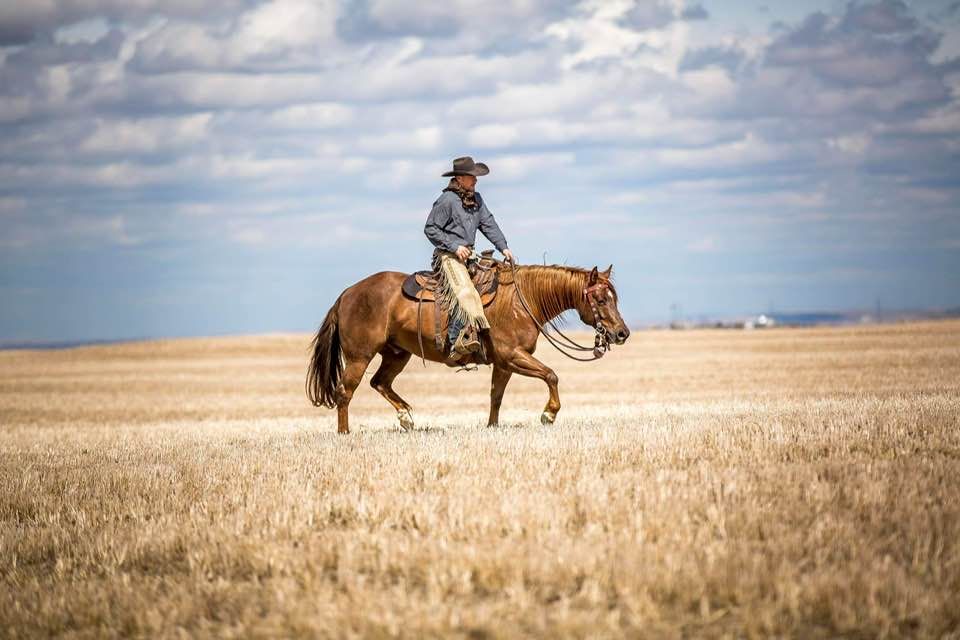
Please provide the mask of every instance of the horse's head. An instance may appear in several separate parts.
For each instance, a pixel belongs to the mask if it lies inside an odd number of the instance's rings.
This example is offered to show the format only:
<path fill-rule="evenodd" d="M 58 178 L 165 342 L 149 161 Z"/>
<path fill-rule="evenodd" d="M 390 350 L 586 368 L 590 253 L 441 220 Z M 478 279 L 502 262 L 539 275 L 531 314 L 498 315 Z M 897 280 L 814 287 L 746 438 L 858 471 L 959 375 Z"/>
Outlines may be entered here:
<path fill-rule="evenodd" d="M 600 272 L 595 266 L 589 274 L 583 294 L 576 307 L 579 317 L 584 323 L 594 327 L 598 326 L 604 330 L 608 341 L 619 345 L 624 343 L 631 333 L 619 313 L 617 293 L 610 279 L 612 271 L 612 264 L 607 270 Z"/>

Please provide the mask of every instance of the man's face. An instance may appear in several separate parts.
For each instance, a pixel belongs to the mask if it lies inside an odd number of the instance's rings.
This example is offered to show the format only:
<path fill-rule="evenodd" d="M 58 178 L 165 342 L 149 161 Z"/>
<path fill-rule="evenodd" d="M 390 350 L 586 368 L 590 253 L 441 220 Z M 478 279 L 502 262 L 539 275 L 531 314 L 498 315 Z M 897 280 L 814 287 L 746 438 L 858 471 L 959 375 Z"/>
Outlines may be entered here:
<path fill-rule="evenodd" d="M 466 189 L 471 190 L 475 187 L 477 181 L 477 177 L 470 175 L 458 175 L 457 178 L 458 182 Z"/>

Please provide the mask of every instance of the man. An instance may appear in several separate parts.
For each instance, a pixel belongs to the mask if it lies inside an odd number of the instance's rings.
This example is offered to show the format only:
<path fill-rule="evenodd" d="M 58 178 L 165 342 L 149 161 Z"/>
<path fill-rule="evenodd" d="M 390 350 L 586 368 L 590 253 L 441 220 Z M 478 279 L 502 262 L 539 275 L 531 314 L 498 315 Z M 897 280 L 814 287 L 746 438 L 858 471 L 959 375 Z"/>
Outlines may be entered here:
<path fill-rule="evenodd" d="M 424 232 L 435 248 L 433 259 L 434 267 L 440 274 L 440 295 L 449 314 L 448 341 L 453 342 L 453 352 L 462 355 L 480 350 L 479 331 L 490 328 L 479 296 L 465 266 L 474 253 L 473 249 L 477 230 L 481 231 L 511 263 L 514 257 L 501 230 L 480 195 L 475 189 L 478 177 L 489 173 L 489 166 L 468 156 L 453 159 L 453 170 L 441 174 L 451 178 L 441 195 L 434 203 L 425 225 Z"/>

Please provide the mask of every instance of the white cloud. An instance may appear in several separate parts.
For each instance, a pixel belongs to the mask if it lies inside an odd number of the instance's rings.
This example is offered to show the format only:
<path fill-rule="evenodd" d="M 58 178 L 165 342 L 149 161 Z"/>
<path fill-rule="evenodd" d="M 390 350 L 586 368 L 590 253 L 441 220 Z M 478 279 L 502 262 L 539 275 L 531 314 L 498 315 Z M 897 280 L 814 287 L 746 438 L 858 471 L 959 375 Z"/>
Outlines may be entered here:
<path fill-rule="evenodd" d="M 880 128 L 895 133 L 939 134 L 944 135 L 953 135 L 960 134 L 960 105 L 955 101 L 940 109 L 935 110 L 926 115 L 905 123 Z"/>
<path fill-rule="evenodd" d="M 296 48 L 328 43 L 334 39 L 334 21 L 336 13 L 335 3 L 330 0 L 274 0 L 255 7 L 241 17 L 235 37 L 235 45 L 242 49 L 250 56 L 267 55 Z"/>
<path fill-rule="evenodd" d="M 489 148 L 506 147 L 518 141 L 521 136 L 520 131 L 520 127 L 516 125 L 500 124 L 488 124 L 470 128 L 468 135 L 468 140 L 471 145 L 478 148 Z"/>
<path fill-rule="evenodd" d="M 336 6 L 331 0 L 273 0 L 253 6 L 234 20 L 211 24 L 172 19 L 143 36 L 137 44 L 134 62 L 136 67 L 153 72 L 257 68 L 272 69 L 289 69 L 314 64 L 320 52 L 336 58 L 339 50 L 335 34 Z"/>
<path fill-rule="evenodd" d="M 341 103 L 329 102 L 317 102 L 306 104 L 299 104 L 277 109 L 271 112 L 268 118 L 270 124 L 287 129 L 308 130 L 316 128 L 326 128 L 342 126 L 349 124 L 353 118 L 353 109 L 349 106 Z"/>
<path fill-rule="evenodd" d="M 629 8 L 630 2 L 613 2 L 597 3 L 583 15 L 573 17 L 549 25 L 544 32 L 548 35 L 577 46 L 577 50 L 564 56 L 561 61 L 562 66 L 568 70 L 580 64 L 601 59 L 619 57 L 632 53 L 644 41 L 644 35 L 618 25 L 617 21 Z"/>
<path fill-rule="evenodd" d="M 582 113 L 597 103 L 598 98 L 605 100 L 623 86 L 623 76 L 615 73 L 606 74 L 583 72 L 570 72 L 553 82 L 543 83 L 526 81 L 521 83 L 502 82 L 496 91 L 485 95 L 472 96 L 458 100 L 451 105 L 449 111 L 450 117 L 469 122 L 473 121 L 486 122 L 492 120 L 515 120 L 540 116 L 574 112 Z"/>
<path fill-rule="evenodd" d="M 641 155 L 625 152 L 617 156 L 635 166 L 696 169 L 707 169 L 721 167 L 728 169 L 732 167 L 741 168 L 773 163 L 790 154 L 794 154 L 801 151 L 792 145 L 769 143 L 752 132 L 748 132 L 743 138 L 730 142 L 724 142 L 703 147 L 654 149 Z"/>
<path fill-rule="evenodd" d="M 405 154 L 427 152 L 437 150 L 441 144 L 443 131 L 438 125 L 407 130 L 361 136 L 356 142 L 357 149 L 363 152 L 372 153 L 395 153 Z"/>
<path fill-rule="evenodd" d="M 833 138 L 827 140 L 828 145 L 841 151 L 848 154 L 860 155 L 864 153 L 870 144 L 870 137 L 863 134 L 851 134 L 853 135 L 840 136 Z"/>
<path fill-rule="evenodd" d="M 147 153 L 180 148 L 201 142 L 210 134 L 211 113 L 201 113 L 177 118 L 162 118 L 98 120 L 94 131 L 79 144 L 79 151 L 94 154 L 107 153 Z"/>
<path fill-rule="evenodd" d="M 496 167 L 498 179 L 509 181 L 519 180 L 537 173 L 553 171 L 572 165 L 575 161 L 575 155 L 571 152 L 556 152 L 554 153 L 526 154 L 509 154 L 493 156 L 489 160 L 488 164 L 492 167 Z"/>

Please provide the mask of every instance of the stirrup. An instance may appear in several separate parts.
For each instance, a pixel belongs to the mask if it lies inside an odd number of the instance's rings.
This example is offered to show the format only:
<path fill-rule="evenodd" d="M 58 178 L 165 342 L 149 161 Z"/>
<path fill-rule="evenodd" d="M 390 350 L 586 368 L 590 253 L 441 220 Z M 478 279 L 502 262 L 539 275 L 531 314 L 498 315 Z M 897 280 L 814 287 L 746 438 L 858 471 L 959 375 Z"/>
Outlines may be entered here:
<path fill-rule="evenodd" d="M 454 342 L 451 350 L 459 356 L 465 356 L 470 354 L 480 352 L 482 345 L 475 331 L 465 327 L 460 333 Z"/>

